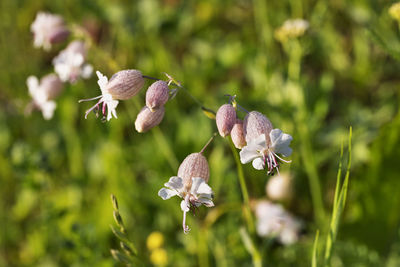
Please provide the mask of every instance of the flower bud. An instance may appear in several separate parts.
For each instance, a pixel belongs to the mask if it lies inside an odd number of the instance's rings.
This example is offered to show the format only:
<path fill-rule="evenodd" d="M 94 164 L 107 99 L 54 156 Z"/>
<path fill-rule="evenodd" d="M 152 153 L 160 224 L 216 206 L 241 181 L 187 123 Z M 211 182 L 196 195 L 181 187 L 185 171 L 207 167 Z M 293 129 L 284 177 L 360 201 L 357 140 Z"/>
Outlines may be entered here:
<path fill-rule="evenodd" d="M 143 86 L 145 81 L 140 71 L 132 69 L 133 70 L 123 70 L 118 72 L 114 74 L 108 82 L 106 88 L 107 91 L 112 95 L 113 99 L 124 100 L 128 99 L 136 95 L 140 90 Z"/>
<path fill-rule="evenodd" d="M 43 77 L 42 77 L 40 81 L 40 85 L 44 91 L 47 96 L 47 99 L 52 100 L 50 99 L 55 99 L 61 92 L 63 88 L 63 84 L 59 78 L 56 74 L 49 74 Z"/>
<path fill-rule="evenodd" d="M 233 142 L 236 148 L 240 149 L 246 146 L 246 142 L 245 137 L 243 130 L 243 121 L 239 119 L 237 119 L 236 122 L 233 127 L 230 134 Z"/>
<path fill-rule="evenodd" d="M 155 82 L 148 88 L 148 89 L 146 93 L 146 106 L 152 111 L 153 111 L 164 105 L 168 100 L 169 96 L 169 91 L 168 84 L 165 82 L 160 80 Z"/>
<path fill-rule="evenodd" d="M 142 108 L 142 109 L 137 116 L 135 123 L 135 129 L 140 133 L 145 132 L 152 128 L 156 126 L 161 122 L 163 118 L 165 113 L 165 109 L 163 106 L 153 112 L 151 112 L 149 108 L 146 106 Z"/>
<path fill-rule="evenodd" d="M 223 104 L 218 110 L 216 114 L 216 121 L 217 127 L 219 132 L 222 137 L 227 137 L 225 136 L 229 135 L 236 121 L 236 112 L 234 107 L 230 104 Z"/>
<path fill-rule="evenodd" d="M 266 193 L 271 200 L 278 201 L 285 201 L 290 199 L 292 195 L 293 191 L 292 184 L 292 177 L 287 173 L 281 173 L 281 174 L 270 178 L 266 186 Z"/>
<path fill-rule="evenodd" d="M 207 183 L 209 179 L 209 168 L 208 163 L 205 157 L 200 153 L 192 153 L 186 157 L 179 167 L 178 172 L 178 177 L 182 177 L 184 185 L 189 188 L 191 187 L 192 182 L 192 178 L 197 177 L 203 178 L 206 183 Z"/>
<path fill-rule="evenodd" d="M 250 111 L 245 117 L 243 123 L 243 128 L 246 141 L 247 142 L 254 139 L 263 134 L 265 134 L 267 143 L 268 144 L 270 143 L 269 136 L 270 131 L 273 129 L 272 123 L 270 122 L 268 118 L 261 113 L 256 111 Z"/>

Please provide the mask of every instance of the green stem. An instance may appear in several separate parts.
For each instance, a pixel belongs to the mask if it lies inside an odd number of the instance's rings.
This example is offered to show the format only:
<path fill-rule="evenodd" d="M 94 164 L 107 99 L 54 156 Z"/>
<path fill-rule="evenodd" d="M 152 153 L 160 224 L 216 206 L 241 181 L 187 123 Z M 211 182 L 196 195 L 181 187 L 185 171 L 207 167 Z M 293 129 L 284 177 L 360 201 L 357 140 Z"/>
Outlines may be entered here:
<path fill-rule="evenodd" d="M 234 145 L 230 136 L 228 136 L 229 143 L 234 157 L 237 169 L 240 187 L 241 188 L 244 204 L 244 214 L 248 229 L 251 234 L 255 234 L 255 229 L 249 201 L 249 197 L 247 187 L 245 181 L 244 174 L 241 162 L 235 146 Z"/>

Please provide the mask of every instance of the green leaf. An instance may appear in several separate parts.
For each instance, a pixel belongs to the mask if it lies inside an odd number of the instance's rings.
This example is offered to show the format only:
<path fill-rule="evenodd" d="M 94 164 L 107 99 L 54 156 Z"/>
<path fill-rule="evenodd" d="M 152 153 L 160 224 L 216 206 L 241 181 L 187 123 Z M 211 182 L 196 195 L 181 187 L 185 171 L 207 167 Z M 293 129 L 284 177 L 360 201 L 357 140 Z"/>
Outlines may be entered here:
<path fill-rule="evenodd" d="M 319 234 L 319 230 L 317 230 L 314 242 L 312 254 L 312 267 L 317 267 L 318 265 L 317 260 L 318 262 L 318 244 Z"/>

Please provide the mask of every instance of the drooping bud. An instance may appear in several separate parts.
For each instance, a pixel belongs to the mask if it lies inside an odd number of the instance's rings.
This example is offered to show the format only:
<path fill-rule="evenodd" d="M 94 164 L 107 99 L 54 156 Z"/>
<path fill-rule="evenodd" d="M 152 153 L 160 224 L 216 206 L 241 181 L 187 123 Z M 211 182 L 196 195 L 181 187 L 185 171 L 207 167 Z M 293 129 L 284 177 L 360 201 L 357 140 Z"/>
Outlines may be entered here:
<path fill-rule="evenodd" d="M 148 89 L 146 93 L 146 106 L 152 111 L 153 111 L 164 105 L 168 100 L 169 96 L 169 91 L 168 84 L 165 82 L 160 80 L 155 82 L 148 88 Z"/>
<path fill-rule="evenodd" d="M 239 119 L 237 119 L 236 122 L 233 127 L 230 134 L 233 142 L 236 148 L 240 149 L 246 146 L 246 142 L 244 133 L 243 128 L 243 121 Z"/>
<path fill-rule="evenodd" d="M 165 109 L 163 106 L 153 112 L 146 106 L 142 108 L 142 109 L 137 116 L 135 123 L 135 129 L 140 133 L 146 132 L 147 131 L 156 126 L 161 122 L 163 118 L 165 113 Z"/>
<path fill-rule="evenodd" d="M 114 74 L 108 82 L 106 86 L 106 90 L 112 95 L 113 99 L 124 100 L 128 99 L 136 95 L 144 85 L 145 81 L 141 72 L 138 70 L 130 69 L 132 70 L 123 70 L 118 72 Z"/>
<path fill-rule="evenodd" d="M 270 142 L 269 134 L 270 132 L 273 128 L 272 124 L 268 118 L 261 113 L 256 111 L 250 111 L 245 117 L 243 123 L 243 127 L 245 138 L 247 143 L 251 140 L 255 139 L 261 135 L 265 133 L 267 144 L 268 146 Z"/>
<path fill-rule="evenodd" d="M 236 121 L 236 113 L 235 109 L 232 105 L 228 104 L 223 104 L 218 110 L 216 114 L 216 121 L 217 127 L 219 132 L 222 137 L 225 137 L 230 134 L 231 131 Z"/>
<path fill-rule="evenodd" d="M 266 192 L 268 196 L 271 200 L 278 201 L 285 201 L 290 199 L 293 193 L 292 178 L 288 173 L 282 173 L 280 174 L 269 179 L 269 180 L 266 186 Z"/>
<path fill-rule="evenodd" d="M 63 84 L 59 78 L 56 74 L 49 74 L 41 78 L 40 83 L 41 88 L 42 88 L 47 96 L 47 100 L 55 99 L 61 92 L 63 88 Z"/>
<path fill-rule="evenodd" d="M 192 184 L 192 178 L 199 177 L 203 179 L 207 183 L 209 179 L 209 168 L 207 160 L 201 153 L 192 153 L 186 157 L 179 167 L 178 172 L 178 177 L 181 177 L 183 179 L 183 183 L 185 187 L 190 188 Z"/>

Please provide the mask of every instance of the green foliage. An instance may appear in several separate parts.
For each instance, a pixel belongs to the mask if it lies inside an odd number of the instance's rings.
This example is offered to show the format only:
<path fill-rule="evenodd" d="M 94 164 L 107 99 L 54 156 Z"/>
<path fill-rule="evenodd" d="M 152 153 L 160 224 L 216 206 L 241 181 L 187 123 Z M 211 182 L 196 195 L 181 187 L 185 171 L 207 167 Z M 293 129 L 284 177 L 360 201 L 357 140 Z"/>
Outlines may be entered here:
<path fill-rule="evenodd" d="M 331 266 L 398 266 L 400 261 L 399 211 L 400 199 L 399 159 L 400 155 L 399 26 L 388 14 L 389 1 L 216 1 L 139 0 L 95 1 L 88 0 L 50 1 L 1 0 L 0 5 L 0 172 L 0 266 L 111 266 L 132 258 L 136 253 L 144 265 L 153 265 L 167 254 L 166 266 L 247 266 L 261 262 L 267 266 L 315 266 L 321 256 L 327 228 L 331 230 L 329 255 Z M 282 165 L 281 172 L 290 172 L 295 184 L 292 200 L 282 205 L 303 221 L 302 235 L 296 244 L 284 246 L 272 238 L 262 238 L 240 227 L 248 225 L 243 213 L 258 199 L 265 198 L 266 173 L 254 170 L 250 164 L 241 166 L 249 198 L 245 208 L 236 164 L 227 141 L 217 136 L 205 153 L 210 165 L 210 184 L 214 192 L 215 208 L 201 208 L 187 220 L 192 229 L 188 236 L 181 231 L 182 214 L 178 199 L 162 200 L 156 193 L 170 177 L 176 175 L 179 164 L 188 154 L 199 151 L 216 129 L 212 112 L 228 101 L 226 94 L 236 95 L 236 102 L 249 110 L 257 110 L 267 115 L 275 127 L 293 135 L 291 164 Z M 160 126 L 144 134 L 135 133 L 134 120 L 144 101 L 145 91 L 118 105 L 118 119 L 103 124 L 92 114 L 85 120 L 86 103 L 78 104 L 78 100 L 100 94 L 96 77 L 65 85 L 52 121 L 45 121 L 39 111 L 26 117 L 25 108 L 30 100 L 25 79 L 30 75 L 41 77 L 53 71 L 51 61 L 67 43 L 56 45 L 48 52 L 34 48 L 30 26 L 37 12 L 43 10 L 60 14 L 74 30 L 70 39 L 79 38 L 91 42 L 87 61 L 108 77 L 120 69 L 139 68 L 145 75 L 165 79 L 164 72 L 172 75 L 184 86 L 166 106 L 166 114 Z M 350 124 L 353 128 L 351 186 L 347 189 L 348 177 L 337 187 L 337 154 Z M 303 36 L 281 44 L 274 37 L 274 31 L 290 18 L 305 18 L 311 25 Z M 147 247 L 148 238 L 153 231 L 161 232 L 165 241 L 163 246 L 153 250 Z M 120 207 L 108 200 L 111 193 L 118 196 Z"/>

